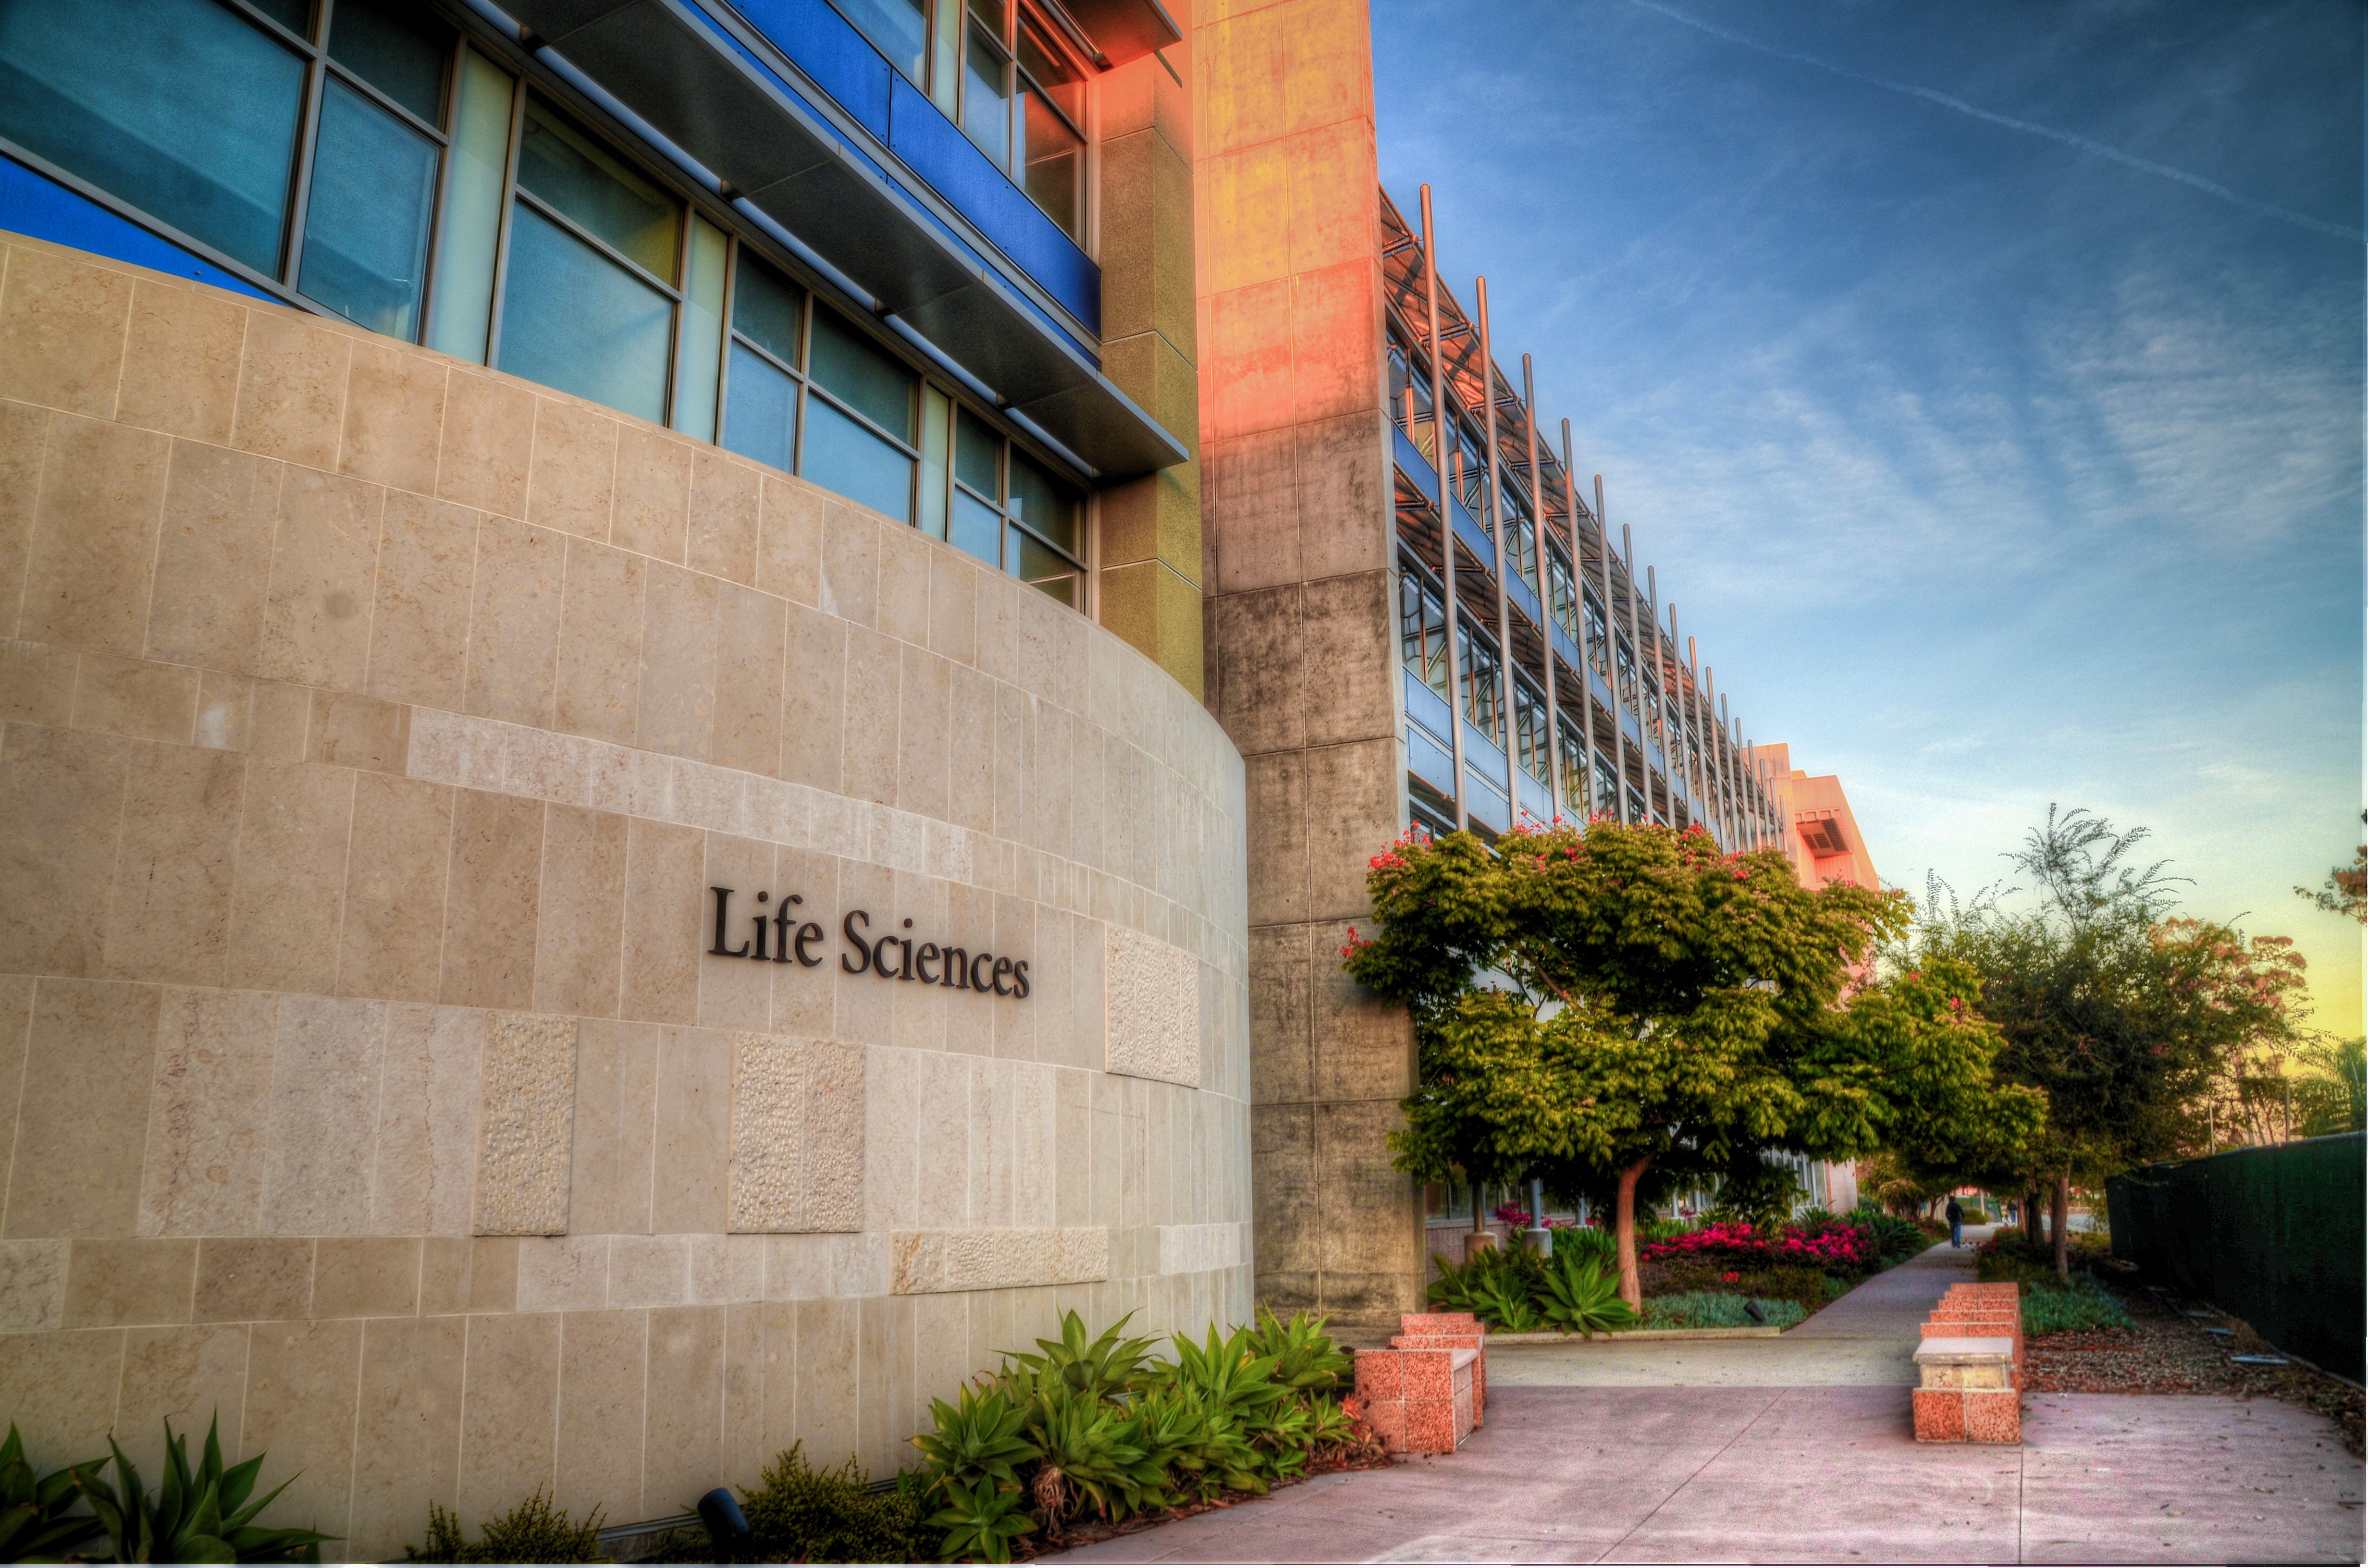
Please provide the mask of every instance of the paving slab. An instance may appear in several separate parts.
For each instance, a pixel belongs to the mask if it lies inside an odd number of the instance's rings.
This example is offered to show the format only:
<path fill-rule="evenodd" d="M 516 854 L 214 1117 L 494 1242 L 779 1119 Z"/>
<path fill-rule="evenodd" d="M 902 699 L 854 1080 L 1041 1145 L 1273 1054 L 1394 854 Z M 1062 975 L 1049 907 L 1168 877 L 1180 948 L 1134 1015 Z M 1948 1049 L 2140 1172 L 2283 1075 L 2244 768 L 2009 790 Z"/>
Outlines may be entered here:
<path fill-rule="evenodd" d="M 1916 1444 L 1906 1394 L 1918 1324 L 1952 1282 L 1972 1277 L 1971 1255 L 1943 1245 L 1869 1282 L 1779 1339 L 1651 1345 L 1510 1346 L 1491 1352 L 1489 1421 L 1458 1453 L 1405 1460 L 1383 1471 L 1326 1476 L 1262 1499 L 1071 1551 L 1068 1560 L 1118 1562 L 2361 1562 L 2364 1473 L 2330 1421 L 2297 1405 L 2213 1396 L 2026 1395 L 2021 1447 Z"/>

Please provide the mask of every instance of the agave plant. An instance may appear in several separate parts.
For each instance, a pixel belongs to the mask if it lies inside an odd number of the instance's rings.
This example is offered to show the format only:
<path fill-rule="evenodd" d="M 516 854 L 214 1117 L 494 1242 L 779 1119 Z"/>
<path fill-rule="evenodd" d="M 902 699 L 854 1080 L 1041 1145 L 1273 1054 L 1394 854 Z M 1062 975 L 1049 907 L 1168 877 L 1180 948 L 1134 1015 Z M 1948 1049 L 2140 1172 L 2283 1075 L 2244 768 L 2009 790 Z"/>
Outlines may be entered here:
<path fill-rule="evenodd" d="M 1531 1300 L 1524 1279 L 1501 1274 L 1480 1281 L 1472 1291 L 1473 1312 L 1496 1329 L 1508 1333 L 1525 1333 L 1538 1331 L 1544 1320 Z"/>
<path fill-rule="evenodd" d="M 79 1478 L 83 1471 L 96 1472 L 106 1461 L 93 1458 L 39 1477 L 24 1457 L 20 1435 L 12 1421 L 5 1443 L 0 1443 L 0 1562 L 11 1562 L 59 1559 L 78 1544 L 100 1533 L 103 1524 L 95 1515 L 68 1512 L 82 1502 Z"/>
<path fill-rule="evenodd" d="M 1056 1529 L 1082 1500 L 1089 1500 L 1105 1518 L 1121 1518 L 1143 1508 L 1169 1506 L 1163 1471 L 1150 1462 L 1139 1417 L 1115 1405 L 1051 1381 L 1038 1386 L 1026 1411 L 1024 1434 L 1039 1454 L 1039 1465 L 1030 1482 L 1030 1501 L 1048 1528 Z"/>
<path fill-rule="evenodd" d="M 1262 1308 L 1259 1327 L 1250 1335 L 1249 1346 L 1254 1354 L 1274 1361 L 1273 1380 L 1293 1390 L 1304 1392 L 1336 1387 L 1353 1378 L 1353 1358 L 1338 1350 L 1324 1330 L 1327 1318 L 1298 1312 L 1288 1323 L 1280 1320 L 1270 1308 Z"/>
<path fill-rule="evenodd" d="M 1014 1363 L 1033 1374 L 1039 1383 L 1058 1382 L 1072 1392 L 1100 1399 L 1110 1398 L 1128 1388 L 1142 1373 L 1154 1341 L 1147 1338 L 1122 1339 L 1121 1335 L 1131 1312 L 1097 1337 L 1089 1340 L 1082 1318 L 1073 1310 L 1063 1312 L 1060 1340 L 1038 1339 L 1041 1354 L 1006 1353 Z"/>
<path fill-rule="evenodd" d="M 1574 1251 L 1566 1254 L 1558 1250 L 1541 1271 L 1543 1294 L 1539 1305 L 1545 1319 L 1565 1332 L 1592 1335 L 1627 1327 L 1634 1322 L 1634 1313 L 1619 1295 L 1616 1278 L 1605 1270 L 1599 1262 Z"/>
<path fill-rule="evenodd" d="M 999 1485 L 1018 1485 L 1014 1467 L 1037 1457 L 1037 1449 L 1021 1435 L 1029 1415 L 1024 1404 L 1008 1397 L 1004 1387 L 964 1386 L 956 1405 L 932 1400 L 934 1430 L 910 1438 L 932 1473 L 931 1486 L 941 1489 L 956 1482 L 991 1481 Z"/>
<path fill-rule="evenodd" d="M 950 1479 L 943 1489 L 946 1506 L 925 1522 L 946 1532 L 939 1554 L 945 1561 L 975 1560 L 999 1563 L 1010 1562 L 1010 1540 L 1033 1530 L 1036 1526 L 1023 1509 L 1019 1491 L 985 1479 L 971 1484 Z"/>
<path fill-rule="evenodd" d="M 1261 1493 L 1268 1488 L 1258 1473 L 1258 1456 L 1240 1432 L 1229 1411 L 1212 1406 L 1196 1388 L 1171 1382 L 1146 1391 L 1137 1404 L 1144 1444 L 1151 1460 L 1170 1469 L 1177 1483 L 1205 1499 L 1223 1490 Z"/>
<path fill-rule="evenodd" d="M 75 1483 L 109 1538 L 114 1560 L 122 1562 L 319 1562 L 319 1544 L 337 1538 L 310 1529 L 260 1528 L 252 1522 L 294 1479 L 249 1502 L 264 1457 L 259 1455 L 224 1471 L 215 1422 L 210 1426 L 199 1467 L 193 1474 L 188 1461 L 186 1437 L 174 1435 L 166 1420 L 166 1471 L 156 1497 L 148 1498 L 135 1467 L 110 1437 L 118 1486 L 110 1486 L 97 1470 L 74 1471 Z"/>

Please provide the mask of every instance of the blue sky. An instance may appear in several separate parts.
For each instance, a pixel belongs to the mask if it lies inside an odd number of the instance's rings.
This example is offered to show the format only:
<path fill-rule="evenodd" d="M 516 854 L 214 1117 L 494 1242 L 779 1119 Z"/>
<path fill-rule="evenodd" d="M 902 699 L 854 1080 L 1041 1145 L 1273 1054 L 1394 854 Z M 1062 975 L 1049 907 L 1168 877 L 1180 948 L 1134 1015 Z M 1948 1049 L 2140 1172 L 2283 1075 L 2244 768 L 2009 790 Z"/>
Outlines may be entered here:
<path fill-rule="evenodd" d="M 1418 184 L 1433 185 L 1442 269 L 1468 306 L 1474 273 L 1487 274 L 1499 361 L 1536 357 L 1542 415 L 1573 419 L 1579 472 L 1605 473 L 1610 520 L 1627 523 L 1755 738 L 1791 742 L 1796 766 L 1840 775 L 1885 881 L 1921 894 L 1928 869 L 1969 892 L 2006 872 L 2000 856 L 2056 801 L 2153 829 L 2155 850 L 2192 880 L 2184 910 L 2299 939 L 2323 1028 L 2361 1028 L 2361 930 L 2294 897 L 2359 843 L 2362 749 L 2362 11 L 2351 3 L 1938 5 L 1934 0 L 1571 0 L 1481 5 L 1373 0 L 1381 175 L 1411 219 Z"/>

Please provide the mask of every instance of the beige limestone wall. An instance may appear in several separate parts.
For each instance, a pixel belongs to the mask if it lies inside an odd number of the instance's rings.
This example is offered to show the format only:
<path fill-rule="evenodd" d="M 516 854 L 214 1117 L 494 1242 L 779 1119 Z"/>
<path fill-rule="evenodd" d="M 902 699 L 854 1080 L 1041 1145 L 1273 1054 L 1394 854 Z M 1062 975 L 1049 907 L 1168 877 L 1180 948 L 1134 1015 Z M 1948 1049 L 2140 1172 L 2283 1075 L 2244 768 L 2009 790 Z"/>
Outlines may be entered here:
<path fill-rule="evenodd" d="M 959 553 L 801 483 L 609 411 L 343 325 L 27 240 L 0 241 L 0 1406 L 44 1465 L 103 1451 L 110 1429 L 143 1462 L 161 1453 L 160 1418 L 220 1423 L 229 1454 L 268 1451 L 266 1484 L 302 1471 L 273 1517 L 336 1532 L 344 1556 L 394 1555 L 441 1500 L 472 1523 L 540 1488 L 620 1522 L 669 1516 L 800 1437 L 816 1459 L 896 1467 L 933 1398 L 1051 1325 L 1061 1307 L 1162 1331 L 1250 1312 L 1246 904 L 1242 763 L 1194 697 L 1109 632 Z M 800 895 L 832 937 L 845 909 L 1032 962 L 1026 1001 L 708 954 L 710 886 Z"/>

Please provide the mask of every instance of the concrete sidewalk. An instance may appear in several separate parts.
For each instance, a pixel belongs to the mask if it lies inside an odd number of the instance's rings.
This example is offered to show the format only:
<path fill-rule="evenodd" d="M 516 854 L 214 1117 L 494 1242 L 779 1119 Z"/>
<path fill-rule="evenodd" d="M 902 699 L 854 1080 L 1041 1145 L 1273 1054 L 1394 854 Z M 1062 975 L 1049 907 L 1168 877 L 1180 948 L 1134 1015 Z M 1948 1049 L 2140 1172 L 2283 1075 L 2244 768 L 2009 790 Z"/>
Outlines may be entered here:
<path fill-rule="evenodd" d="M 1491 1352 L 1488 1423 L 1457 1455 L 1406 1460 L 1386 1471 L 1326 1476 L 1264 1499 L 1077 1550 L 1066 1557 L 1088 1562 L 2361 1562 L 2362 1474 L 2329 1421 L 2293 1405 L 2202 1396 L 2028 1395 L 2021 1449 L 1914 1443 L 1907 1397 L 1917 1324 L 1952 1281 L 1971 1276 L 1970 1256 L 1942 1245 L 1867 1284 L 1777 1340 L 1498 1347 Z"/>

